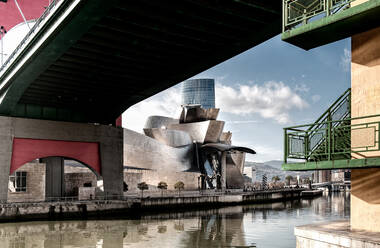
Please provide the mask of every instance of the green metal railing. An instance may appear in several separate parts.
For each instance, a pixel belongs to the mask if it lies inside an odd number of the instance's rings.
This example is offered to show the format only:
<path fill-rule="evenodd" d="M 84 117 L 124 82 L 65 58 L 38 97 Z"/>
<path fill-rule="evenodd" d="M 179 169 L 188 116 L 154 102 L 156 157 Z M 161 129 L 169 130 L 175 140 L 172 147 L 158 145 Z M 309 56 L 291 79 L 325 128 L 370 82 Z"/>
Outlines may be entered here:
<path fill-rule="evenodd" d="M 332 15 L 336 13 L 351 7 L 351 2 L 356 0 L 283 0 L 283 32 L 284 32 L 300 25 L 303 25 L 315 20 L 328 16 Z"/>
<path fill-rule="evenodd" d="M 373 115 L 369 116 L 366 116 L 354 118 L 348 118 L 340 120 L 323 122 L 319 128 L 312 130 L 315 132 L 323 134 L 323 138 L 319 144 L 317 149 L 310 149 L 310 128 L 316 124 L 301 125 L 290 127 L 284 129 L 285 139 L 284 159 L 286 164 L 288 159 L 301 159 L 307 162 L 312 161 L 332 160 L 341 159 L 350 159 L 357 154 L 360 157 L 365 157 L 370 156 L 368 152 L 380 151 L 380 147 L 379 143 L 380 137 L 380 115 Z"/>
<path fill-rule="evenodd" d="M 345 152 L 349 146 L 350 148 L 350 131 L 348 130 L 350 126 L 351 100 L 351 89 L 349 88 L 319 117 L 315 123 L 311 124 L 285 128 L 284 130 L 285 134 L 284 149 L 285 147 L 285 162 L 288 158 L 301 159 L 311 161 L 331 159 L 330 152 L 335 150 L 334 154 L 337 155 L 337 151 L 344 150 Z M 333 150 L 331 146 L 335 147 Z"/>

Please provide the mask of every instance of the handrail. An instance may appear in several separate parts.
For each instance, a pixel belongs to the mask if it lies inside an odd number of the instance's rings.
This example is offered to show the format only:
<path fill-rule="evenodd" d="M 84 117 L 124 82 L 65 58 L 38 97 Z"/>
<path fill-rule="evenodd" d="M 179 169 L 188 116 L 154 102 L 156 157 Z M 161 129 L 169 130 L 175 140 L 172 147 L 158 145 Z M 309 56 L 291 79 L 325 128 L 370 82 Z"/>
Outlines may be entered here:
<path fill-rule="evenodd" d="M 345 111 L 336 120 L 343 120 L 350 116 L 350 105 L 351 89 L 349 88 L 320 116 L 315 123 L 308 128 L 307 132 L 307 136 L 305 139 L 305 149 L 309 151 L 309 157 L 313 155 L 313 152 L 317 150 L 323 142 L 326 137 L 321 133 L 318 130 L 325 125 L 324 123 L 325 121 L 334 120 L 334 116 L 341 110 Z M 347 109 L 342 109 L 343 106 L 344 108 L 347 103 Z M 331 125 L 334 126 L 339 125 L 339 123 Z"/>
<path fill-rule="evenodd" d="M 311 0 L 305 4 L 305 0 L 283 0 L 283 20 L 282 31 L 285 32 L 299 25 L 307 24 L 308 22 L 318 18 L 319 17 L 326 17 L 337 13 L 351 7 L 351 2 L 356 1 L 354 0 Z"/>
<path fill-rule="evenodd" d="M 348 88 L 331 106 L 313 123 L 317 124 L 322 120 L 327 118 L 329 113 L 333 112 L 334 111 L 330 111 L 335 108 L 336 111 L 337 107 L 336 104 L 340 103 L 343 98 L 347 98 L 349 96 L 351 92 L 351 88 Z M 312 127 L 309 128 L 309 129 L 310 130 Z"/>
<path fill-rule="evenodd" d="M 375 114 L 377 115 L 372 115 L 357 117 L 344 119 L 342 120 L 330 121 L 322 122 L 325 124 L 332 123 L 336 123 L 345 121 L 349 121 L 363 119 L 380 117 L 380 114 Z M 288 127 L 283 128 L 284 130 L 303 127 L 307 127 L 314 124 L 314 123 L 310 124 L 306 124 L 294 126 Z M 308 131 L 306 130 L 300 130 L 303 131 Z"/>
<path fill-rule="evenodd" d="M 315 124 L 301 125 L 292 127 L 284 128 L 285 142 L 284 155 L 285 164 L 288 158 L 295 159 L 302 159 L 308 161 L 312 155 L 314 159 L 319 157 L 323 160 L 332 160 L 338 156 L 343 156 L 348 159 L 351 158 L 352 154 L 366 154 L 367 152 L 380 151 L 380 114 L 364 116 L 359 117 L 325 121 L 320 123 L 322 127 L 314 130 L 315 132 L 319 132 L 325 135 L 324 139 L 319 145 L 319 149 L 312 150 L 306 145 L 309 134 L 308 128 Z M 358 145 L 351 144 L 351 135 L 355 134 L 355 133 L 361 137 L 368 134 L 367 143 Z M 299 143 L 299 139 L 303 141 L 303 143 Z M 301 147 L 296 147 L 298 143 Z"/>

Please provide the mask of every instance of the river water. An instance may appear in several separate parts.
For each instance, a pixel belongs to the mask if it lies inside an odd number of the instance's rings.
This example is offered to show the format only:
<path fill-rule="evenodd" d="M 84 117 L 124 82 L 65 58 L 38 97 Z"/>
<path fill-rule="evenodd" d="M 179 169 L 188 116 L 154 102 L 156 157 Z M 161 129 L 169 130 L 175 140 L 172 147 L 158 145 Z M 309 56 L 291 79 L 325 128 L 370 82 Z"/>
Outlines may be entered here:
<path fill-rule="evenodd" d="M 301 200 L 261 205 L 246 205 L 199 211 L 173 212 L 156 215 L 137 216 L 133 219 L 115 220 L 35 222 L 5 223 L 0 225 L 0 248 L 11 248 L 65 248 L 88 247 L 104 248 L 139 247 L 147 248 L 152 247 L 261 247 L 269 248 L 295 247 L 295 238 L 293 232 L 295 226 L 312 223 L 349 218 L 350 199 L 348 193 L 336 193 L 309 200 Z"/>

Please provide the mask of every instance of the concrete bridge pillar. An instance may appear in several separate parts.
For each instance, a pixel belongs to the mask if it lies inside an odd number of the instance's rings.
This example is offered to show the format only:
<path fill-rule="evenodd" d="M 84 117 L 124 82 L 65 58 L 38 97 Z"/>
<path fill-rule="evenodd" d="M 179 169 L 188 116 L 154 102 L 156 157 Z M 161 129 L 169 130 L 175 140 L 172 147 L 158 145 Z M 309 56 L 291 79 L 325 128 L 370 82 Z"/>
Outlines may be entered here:
<path fill-rule="evenodd" d="M 354 35 L 351 40 L 352 45 L 351 66 L 352 94 L 351 99 L 351 117 L 357 117 L 380 114 L 380 27 L 366 32 Z M 351 173 L 351 229 L 360 229 L 368 231 L 380 232 L 380 169 L 376 168 L 367 168 L 363 169 L 353 169 Z M 353 148 L 363 146 L 378 146 L 372 136 L 358 133 L 352 133 L 357 131 L 351 131 L 351 145 Z M 361 153 L 352 153 L 352 158 L 357 158 L 380 157 L 380 152 L 365 152 Z M 359 124 L 363 122 L 379 122 L 380 118 L 373 118 L 369 119 L 361 119 L 352 121 L 352 124 Z"/>
<path fill-rule="evenodd" d="M 84 163 L 99 176 L 103 178 L 104 191 L 107 196 L 121 196 L 123 193 L 123 129 L 119 127 L 89 124 L 40 120 L 8 117 L 0 117 L 0 201 L 7 201 L 9 175 L 22 165 L 35 159 L 44 158 L 47 163 L 46 174 L 46 193 L 48 197 L 62 196 L 63 188 L 63 157 L 74 159 Z"/>
<path fill-rule="evenodd" d="M 0 125 L 0 201 L 2 202 L 7 201 L 8 191 L 9 176 L 11 160 L 12 156 L 12 144 L 13 136 L 11 128 L 11 118 L 1 118 Z"/>

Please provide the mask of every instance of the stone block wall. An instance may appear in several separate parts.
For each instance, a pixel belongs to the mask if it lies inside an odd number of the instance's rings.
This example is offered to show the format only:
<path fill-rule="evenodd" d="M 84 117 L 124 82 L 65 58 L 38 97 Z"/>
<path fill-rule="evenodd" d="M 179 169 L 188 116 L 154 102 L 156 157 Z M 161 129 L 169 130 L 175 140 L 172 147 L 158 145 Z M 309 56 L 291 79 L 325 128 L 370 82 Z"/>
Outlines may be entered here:
<path fill-rule="evenodd" d="M 168 185 L 168 190 L 174 190 L 174 184 L 179 181 L 184 182 L 185 186 L 185 190 L 198 190 L 198 178 L 201 174 L 197 172 L 170 172 L 166 171 L 146 170 L 126 169 L 124 172 L 124 181 L 128 184 L 129 192 L 133 192 L 137 190 L 138 192 L 137 184 L 141 182 L 146 182 L 150 186 L 149 190 L 156 190 L 156 187 L 160 181 L 165 181 Z"/>
<path fill-rule="evenodd" d="M 25 201 L 34 202 L 45 201 L 45 170 L 46 166 L 44 163 L 32 162 L 26 164 L 19 168 L 16 172 L 27 172 L 26 185 L 26 192 L 8 192 L 8 202 L 23 202 Z"/>
<path fill-rule="evenodd" d="M 64 177 L 65 191 L 65 196 L 79 196 L 79 189 L 84 186 L 85 183 L 91 183 L 91 187 L 96 187 L 97 183 L 97 179 L 95 174 L 91 172 L 79 172 L 75 173 L 65 173 Z"/>
<path fill-rule="evenodd" d="M 79 187 L 78 199 L 81 200 L 90 200 L 95 198 L 95 195 L 96 187 Z"/>

